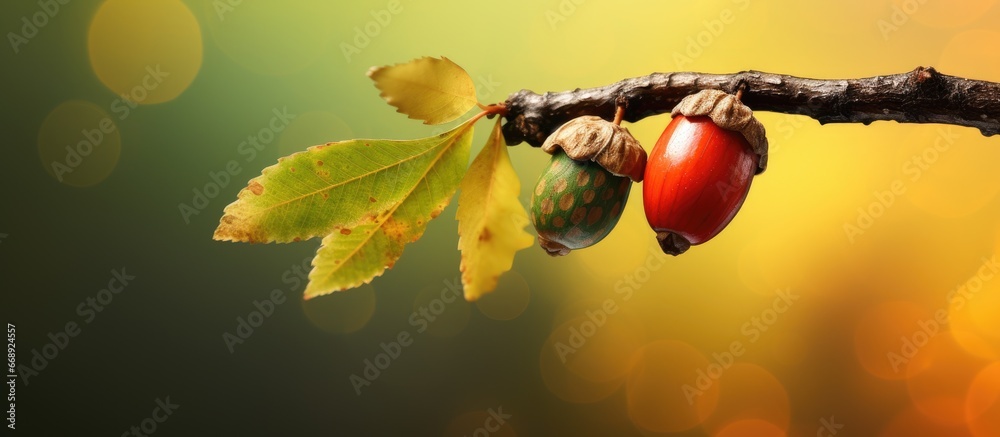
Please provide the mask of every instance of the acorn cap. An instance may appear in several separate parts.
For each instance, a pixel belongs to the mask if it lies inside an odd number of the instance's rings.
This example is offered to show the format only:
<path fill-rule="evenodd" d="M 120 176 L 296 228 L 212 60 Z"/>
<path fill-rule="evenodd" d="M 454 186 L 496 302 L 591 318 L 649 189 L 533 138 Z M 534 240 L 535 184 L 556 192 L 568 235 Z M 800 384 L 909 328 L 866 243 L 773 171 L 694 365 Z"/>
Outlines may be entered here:
<path fill-rule="evenodd" d="M 543 144 L 542 149 L 551 155 L 561 150 L 573 160 L 581 161 L 588 160 L 596 162 L 609 172 L 618 176 L 628 177 L 635 182 L 640 182 L 643 177 L 647 156 L 645 151 L 627 129 L 596 116 L 581 116 L 564 124 L 552 133 Z"/>
<path fill-rule="evenodd" d="M 736 96 L 719 90 L 706 89 L 684 98 L 672 111 L 672 116 L 683 115 L 687 117 L 700 116 L 707 116 L 718 126 L 724 129 L 741 133 L 750 145 L 753 152 L 759 156 L 757 175 L 761 173 L 766 169 L 768 158 L 768 142 L 764 127 L 753 115 L 753 111 L 739 100 Z"/>

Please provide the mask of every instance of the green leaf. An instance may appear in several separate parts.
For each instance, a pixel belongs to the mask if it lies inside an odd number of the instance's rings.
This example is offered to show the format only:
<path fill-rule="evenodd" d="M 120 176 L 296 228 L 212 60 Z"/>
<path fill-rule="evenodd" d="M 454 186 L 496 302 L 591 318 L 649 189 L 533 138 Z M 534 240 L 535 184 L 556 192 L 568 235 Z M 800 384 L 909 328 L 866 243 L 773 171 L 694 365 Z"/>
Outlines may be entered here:
<path fill-rule="evenodd" d="M 529 219 L 518 198 L 520 191 L 520 181 L 512 166 L 498 120 L 486 145 L 473 162 L 461 183 L 457 216 L 459 223 L 459 248 L 462 254 L 461 269 L 465 298 L 471 302 L 494 290 L 500 275 L 510 269 L 516 252 L 532 245 L 533 237 L 523 230 Z"/>
<path fill-rule="evenodd" d="M 354 140 L 317 146 L 278 160 L 277 164 L 263 170 L 260 176 L 249 181 L 248 186 L 239 193 L 235 202 L 226 207 L 214 236 L 215 240 L 258 243 L 265 242 L 290 242 L 328 235 L 335 230 L 370 223 L 387 211 L 409 211 L 400 207 L 403 202 L 433 188 L 435 200 L 443 193 L 451 193 L 466 168 L 474 119 L 454 129 L 438 136 L 415 140 Z"/>
<path fill-rule="evenodd" d="M 422 120 L 427 124 L 442 124 L 456 119 L 467 112 L 477 104 L 475 85 L 472 79 L 465 70 L 447 58 L 424 57 L 404 64 L 382 67 L 373 67 L 368 73 L 383 97 L 389 104 L 397 108 L 397 112 L 405 114 L 412 119 Z"/>
<path fill-rule="evenodd" d="M 359 286 L 382 274 L 387 268 L 391 268 L 401 255 L 405 245 L 421 237 L 429 221 L 439 215 L 455 192 L 466 170 L 475 118 L 439 137 L 410 142 L 413 146 L 429 142 L 437 145 L 429 149 L 436 156 L 429 166 L 421 167 L 415 184 L 399 184 L 391 178 L 383 178 L 383 184 L 395 187 L 393 193 L 398 202 L 374 215 L 362 214 L 360 219 L 337 227 L 325 237 L 315 258 L 304 295 L 306 299 Z"/>

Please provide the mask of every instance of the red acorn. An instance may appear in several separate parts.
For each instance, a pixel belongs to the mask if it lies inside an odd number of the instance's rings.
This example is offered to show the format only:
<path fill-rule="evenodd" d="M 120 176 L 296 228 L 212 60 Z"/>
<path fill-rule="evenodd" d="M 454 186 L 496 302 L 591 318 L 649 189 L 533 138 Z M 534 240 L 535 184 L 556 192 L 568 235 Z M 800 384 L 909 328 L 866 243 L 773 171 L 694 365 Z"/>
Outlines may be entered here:
<path fill-rule="evenodd" d="M 763 127 L 753 116 L 751 111 L 734 96 L 710 89 L 686 98 L 673 111 L 674 117 L 657 142 L 649 156 L 644 176 L 643 195 L 645 214 L 664 252 L 673 255 L 683 253 L 692 245 L 704 243 L 718 234 L 729 224 L 744 202 L 754 175 L 763 171 L 767 160 L 767 143 Z"/>

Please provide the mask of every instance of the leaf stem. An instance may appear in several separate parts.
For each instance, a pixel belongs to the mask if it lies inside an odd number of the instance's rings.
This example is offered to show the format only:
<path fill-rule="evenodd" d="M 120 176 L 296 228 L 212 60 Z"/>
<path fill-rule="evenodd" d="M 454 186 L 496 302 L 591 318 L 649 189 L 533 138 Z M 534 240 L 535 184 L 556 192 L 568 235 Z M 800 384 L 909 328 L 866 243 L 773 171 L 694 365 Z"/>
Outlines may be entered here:
<path fill-rule="evenodd" d="M 480 105 L 480 107 L 484 109 L 482 112 L 472 117 L 469 121 L 470 124 L 476 122 L 484 116 L 491 119 L 498 115 L 502 117 L 506 117 L 508 111 L 506 106 L 503 102 L 486 106 Z"/>

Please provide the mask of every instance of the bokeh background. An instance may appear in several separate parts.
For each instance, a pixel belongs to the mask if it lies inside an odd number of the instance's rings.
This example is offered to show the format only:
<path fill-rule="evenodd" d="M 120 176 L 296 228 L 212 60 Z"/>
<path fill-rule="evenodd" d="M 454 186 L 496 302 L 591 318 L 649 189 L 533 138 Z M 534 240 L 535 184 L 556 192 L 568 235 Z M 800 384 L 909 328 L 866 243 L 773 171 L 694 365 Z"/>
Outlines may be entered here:
<path fill-rule="evenodd" d="M 522 88 L 543 91 L 595 86 L 656 71 L 732 72 L 751 69 L 823 78 L 862 77 L 933 66 L 948 74 L 1000 81 L 1000 8 L 995 0 L 776 0 L 640 1 L 560 0 L 496 2 L 153 0 L 3 1 L 0 23 L 8 44 L 0 49 L 3 143 L 0 230 L 4 321 L 16 325 L 17 365 L 30 366 L 34 351 L 57 355 L 16 387 L 17 432 L 26 435 L 120 435 L 134 426 L 155 426 L 156 435 L 393 435 L 978 436 L 1000 436 L 1000 282 L 997 275 L 1000 140 L 964 128 L 886 123 L 822 126 L 808 118 L 761 112 L 772 146 L 770 169 L 756 179 L 742 212 L 718 238 L 677 258 L 662 258 L 643 216 L 638 186 L 616 230 L 600 245 L 553 260 L 536 247 L 521 252 L 496 293 L 474 304 L 440 300 L 457 279 L 459 259 L 453 203 L 389 273 L 356 290 L 302 302 L 300 277 L 319 241 L 285 245 L 241 245 L 210 240 L 222 211 L 247 181 L 279 158 L 317 143 L 361 137 L 416 138 L 442 131 L 407 119 L 382 102 L 364 73 L 370 67 L 441 54 L 464 66 L 477 83 L 483 103 L 495 102 Z M 538 150 L 522 145 L 509 149 L 524 187 L 531 187 L 548 159 Z M 649 149 L 670 118 L 662 115 L 628 126 Z M 364 378 L 367 361 L 389 364 L 357 391 L 351 375 Z M 179 405 L 162 423 L 149 420 L 159 399 Z M 403 332 L 413 340 L 394 358 L 379 356 Z M 267 317 L 252 314 L 275 290 L 284 297 Z M 119 294 L 103 291 L 116 272 L 134 276 Z M 68 322 L 77 324 L 80 333 L 53 347 Z M 248 317 L 257 325 L 247 338 L 231 337 Z M 489 131 L 484 122 L 476 133 L 475 153 Z M 440 310 L 433 320 L 414 312 L 423 307 Z"/>

